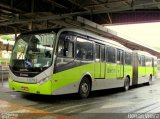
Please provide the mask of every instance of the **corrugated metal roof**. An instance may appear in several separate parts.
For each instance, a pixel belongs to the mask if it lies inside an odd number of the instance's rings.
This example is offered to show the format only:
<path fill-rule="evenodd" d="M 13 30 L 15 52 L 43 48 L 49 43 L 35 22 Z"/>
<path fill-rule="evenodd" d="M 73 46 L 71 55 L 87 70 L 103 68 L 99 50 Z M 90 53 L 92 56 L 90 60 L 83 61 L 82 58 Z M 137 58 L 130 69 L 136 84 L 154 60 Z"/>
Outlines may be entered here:
<path fill-rule="evenodd" d="M 52 21 L 54 21 L 68 17 L 72 17 L 79 16 L 86 18 L 97 23 L 103 24 L 107 24 L 118 23 L 125 21 L 126 22 L 133 22 L 138 21 L 140 22 L 150 20 L 159 20 L 160 16 L 159 10 L 160 6 L 160 0 L 1 0 L 0 5 L 0 34 L 9 33 L 16 33 L 28 31 L 32 29 L 36 30 L 39 29 L 43 29 L 57 27 L 61 27 L 61 26 Z M 140 19 L 139 16 L 142 16 L 143 13 L 143 18 Z M 152 17 L 148 17 L 151 15 L 152 13 Z"/>

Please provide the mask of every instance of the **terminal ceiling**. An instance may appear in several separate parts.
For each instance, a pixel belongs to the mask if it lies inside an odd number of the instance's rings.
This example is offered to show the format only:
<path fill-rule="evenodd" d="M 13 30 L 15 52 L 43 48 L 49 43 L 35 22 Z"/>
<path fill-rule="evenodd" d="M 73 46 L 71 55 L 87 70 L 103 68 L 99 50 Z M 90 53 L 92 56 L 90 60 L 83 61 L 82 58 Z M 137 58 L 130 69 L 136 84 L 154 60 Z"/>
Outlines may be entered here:
<path fill-rule="evenodd" d="M 0 34 L 19 33 L 35 30 L 46 29 L 67 26 L 67 20 L 69 19 L 68 23 L 71 25 L 75 23 L 77 17 L 82 17 L 89 20 L 102 25 L 107 24 L 105 25 L 115 24 L 136 23 L 145 22 L 156 21 L 160 20 L 160 11 L 159 13 L 160 5 L 160 0 L 0 0 Z M 153 50 L 149 51 L 149 49 L 145 49 L 142 45 L 140 50 L 146 50 L 153 54 L 160 56 L 159 52 Z M 133 43 L 128 43 L 129 46 L 135 48 L 140 48 L 136 43 L 133 47 Z M 120 42 L 126 44 L 126 40 L 121 40 L 124 42 Z M 119 40 L 121 38 L 116 38 Z"/>
<path fill-rule="evenodd" d="M 73 20 L 76 16 L 80 16 L 88 19 L 99 24 L 111 24 L 122 23 L 135 22 L 154 21 L 159 20 L 160 16 L 159 10 L 160 6 L 160 0 L 1 0 L 0 5 L 0 34 L 5 34 L 9 33 L 22 32 L 28 31 L 32 29 L 42 29 L 47 28 L 60 27 L 60 24 L 56 23 L 59 19 L 64 19 L 68 17 L 73 18 Z"/>

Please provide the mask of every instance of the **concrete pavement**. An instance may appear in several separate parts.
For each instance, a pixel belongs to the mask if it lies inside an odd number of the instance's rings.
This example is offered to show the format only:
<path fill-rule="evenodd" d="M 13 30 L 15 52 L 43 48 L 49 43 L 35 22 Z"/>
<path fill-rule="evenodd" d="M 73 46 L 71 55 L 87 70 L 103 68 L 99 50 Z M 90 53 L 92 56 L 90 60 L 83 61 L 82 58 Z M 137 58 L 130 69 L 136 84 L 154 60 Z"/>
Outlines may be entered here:
<path fill-rule="evenodd" d="M 49 96 L 41 95 L 28 94 L 14 91 L 10 91 L 8 88 L 7 82 L 5 82 L 3 87 L 0 85 L 0 113 L 1 113 L 0 117 L 6 119 L 5 116 L 9 115 L 9 117 L 23 118 L 26 119 L 30 118 L 37 119 L 94 119 L 140 119 L 160 119 L 160 80 L 156 80 L 151 86 L 141 85 L 135 88 L 131 88 L 128 92 L 123 92 L 121 88 L 112 89 L 92 92 L 90 98 L 81 100 L 74 95 Z"/>

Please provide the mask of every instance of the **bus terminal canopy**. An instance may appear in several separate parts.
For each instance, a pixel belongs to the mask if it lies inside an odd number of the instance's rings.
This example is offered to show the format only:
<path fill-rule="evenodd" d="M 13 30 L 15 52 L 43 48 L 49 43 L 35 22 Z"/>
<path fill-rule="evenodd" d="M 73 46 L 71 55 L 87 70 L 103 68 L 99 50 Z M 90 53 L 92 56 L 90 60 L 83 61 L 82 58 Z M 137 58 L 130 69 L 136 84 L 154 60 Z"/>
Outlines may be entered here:
<path fill-rule="evenodd" d="M 159 20 L 160 15 L 159 10 L 160 1 L 158 0 L 64 0 L 20 0 L 1 0 L 0 5 L 0 34 L 14 33 L 17 32 L 19 33 L 29 31 L 32 29 L 43 29 L 56 27 L 60 27 L 60 25 L 57 25 L 54 21 L 59 19 L 63 19 L 63 18 L 80 16 L 101 25 L 104 24 L 127 23 L 144 22 L 155 21 Z"/>
<path fill-rule="evenodd" d="M 0 4 L 0 34 L 16 33 L 15 34 L 34 30 L 38 30 L 55 28 L 60 27 L 81 27 L 90 31 L 95 32 L 106 37 L 110 37 L 113 40 L 117 41 L 126 46 L 132 49 L 144 50 L 156 56 L 160 57 L 159 52 L 151 48 L 142 45 L 138 43 L 131 42 L 124 38 L 117 35 L 117 33 L 111 32 L 107 29 L 106 31 L 101 25 L 103 24 L 108 25 L 106 24 L 122 23 L 135 22 L 154 21 L 159 20 L 160 13 L 159 12 L 159 7 L 160 3 L 159 1 L 143 0 L 140 1 L 136 0 L 107 0 L 109 1 L 103 0 L 77 0 L 79 1 L 71 0 L 67 0 L 63 1 L 57 0 L 32 0 L 28 1 L 10 0 L 3 0 Z"/>

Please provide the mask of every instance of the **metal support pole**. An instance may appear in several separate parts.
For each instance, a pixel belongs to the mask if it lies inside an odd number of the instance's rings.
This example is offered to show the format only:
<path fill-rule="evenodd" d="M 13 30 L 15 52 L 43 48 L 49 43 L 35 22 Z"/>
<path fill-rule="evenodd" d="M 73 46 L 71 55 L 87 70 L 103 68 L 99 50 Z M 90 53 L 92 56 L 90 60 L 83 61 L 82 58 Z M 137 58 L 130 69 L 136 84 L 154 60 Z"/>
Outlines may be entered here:
<path fill-rule="evenodd" d="M 110 15 L 111 14 L 107 13 L 109 20 L 110 24 L 112 24 L 112 20 Z"/>

